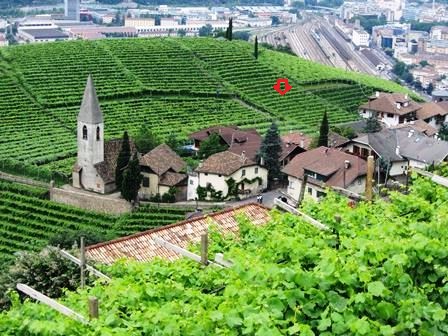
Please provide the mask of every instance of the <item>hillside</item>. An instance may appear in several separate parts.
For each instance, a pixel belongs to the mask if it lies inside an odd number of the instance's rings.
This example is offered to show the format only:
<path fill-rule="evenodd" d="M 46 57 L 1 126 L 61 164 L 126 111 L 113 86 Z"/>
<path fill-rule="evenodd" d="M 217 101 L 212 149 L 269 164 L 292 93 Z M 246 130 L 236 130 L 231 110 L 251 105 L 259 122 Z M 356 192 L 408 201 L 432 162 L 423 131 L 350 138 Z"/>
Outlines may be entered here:
<path fill-rule="evenodd" d="M 14 252 L 22 250 L 39 250 L 48 244 L 49 240 L 56 236 L 73 232 L 83 232 L 92 234 L 104 239 L 109 239 L 176 222 L 184 219 L 187 209 L 143 207 L 136 212 L 119 216 L 114 216 L 90 212 L 77 208 L 50 201 L 46 197 L 48 190 L 41 188 L 32 187 L 0 180 L 0 262 L 11 258 Z"/>
<path fill-rule="evenodd" d="M 256 335 L 262 336 L 291 335 L 313 336 L 351 335 L 446 335 L 448 331 L 446 319 L 448 297 L 446 257 L 448 190 L 423 179 L 414 180 L 409 194 L 391 193 L 389 203 L 379 199 L 373 204 L 361 203 L 352 209 L 345 199 L 332 194 L 320 203 L 307 203 L 305 211 L 333 228 L 333 232 L 322 232 L 307 224 L 300 218 L 287 214 L 273 213 L 272 222 L 264 227 L 256 227 L 243 221 L 240 225 L 241 237 L 237 239 L 211 234 L 210 253 L 222 252 L 235 263 L 231 268 L 221 269 L 213 266 L 203 267 L 185 258 L 171 263 L 158 260 L 148 264 L 120 263 L 103 270 L 113 278 L 110 284 L 97 283 L 93 287 L 71 292 L 62 300 L 64 304 L 85 316 L 88 296 L 98 296 L 100 304 L 100 318 L 86 327 L 65 317 L 43 305 L 28 301 L 23 304 L 14 296 L 14 305 L 11 310 L 0 315 L 0 334 L 5 335 Z M 341 215 L 341 225 L 336 224 L 335 215 Z"/>
<path fill-rule="evenodd" d="M 114 39 L 98 41 L 77 41 L 36 45 L 27 45 L 4 48 L 0 51 L 0 110 L 2 114 L 0 149 L 0 159 L 16 160 L 69 174 L 76 150 L 75 123 L 87 75 L 93 74 L 105 117 L 106 138 L 119 137 L 126 128 L 132 135 L 144 122 L 164 139 L 172 131 L 181 138 L 198 128 L 220 123 L 235 124 L 242 127 L 255 127 L 261 132 L 265 131 L 272 120 L 278 121 L 281 131 L 298 130 L 307 133 L 315 132 L 324 111 L 328 112 L 331 124 L 357 119 L 356 107 L 376 90 L 402 91 L 406 90 L 394 83 L 356 73 L 351 73 L 309 62 L 287 54 L 264 50 L 257 61 L 253 56 L 252 44 L 240 41 L 224 41 L 209 39 L 165 39 Z M 286 95 L 281 96 L 271 88 L 278 79 L 286 76 L 294 88 Z"/>

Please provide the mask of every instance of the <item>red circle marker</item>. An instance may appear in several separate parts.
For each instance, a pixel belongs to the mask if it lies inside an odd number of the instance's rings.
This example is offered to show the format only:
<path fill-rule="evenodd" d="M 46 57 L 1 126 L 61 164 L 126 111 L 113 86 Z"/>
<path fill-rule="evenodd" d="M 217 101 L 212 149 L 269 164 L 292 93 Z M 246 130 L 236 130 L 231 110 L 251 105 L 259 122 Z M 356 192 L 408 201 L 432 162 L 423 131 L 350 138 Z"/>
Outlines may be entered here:
<path fill-rule="evenodd" d="M 276 83 L 273 87 L 275 91 L 277 91 L 280 95 L 284 95 L 292 89 L 292 87 L 289 83 L 287 78 L 279 78 Z M 283 90 L 281 86 L 282 82 L 284 84 L 284 88 Z"/>

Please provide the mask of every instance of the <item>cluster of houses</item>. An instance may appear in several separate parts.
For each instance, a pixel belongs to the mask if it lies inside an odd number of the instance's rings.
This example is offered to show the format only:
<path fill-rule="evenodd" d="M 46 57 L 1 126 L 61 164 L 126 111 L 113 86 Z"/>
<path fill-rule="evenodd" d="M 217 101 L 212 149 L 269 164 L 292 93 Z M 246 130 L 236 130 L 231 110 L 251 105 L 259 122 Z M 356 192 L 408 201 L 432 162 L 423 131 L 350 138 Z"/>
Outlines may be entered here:
<path fill-rule="evenodd" d="M 279 161 L 282 171 L 288 178 L 287 193 L 294 199 L 298 200 L 303 178 L 307 175 L 306 192 L 317 199 L 324 194 L 327 187 L 341 188 L 356 193 L 363 193 L 365 186 L 367 167 L 365 159 L 372 154 L 388 177 L 398 180 L 406 176 L 409 167 L 425 168 L 429 165 L 446 161 L 448 157 L 448 142 L 440 140 L 437 135 L 441 125 L 448 122 L 448 102 L 418 104 L 404 94 L 377 93 L 366 103 L 360 106 L 359 113 L 364 118 L 376 117 L 383 125 L 382 131 L 366 134 L 360 121 L 351 125 L 358 135 L 351 140 L 331 132 L 329 136 L 329 146 L 310 149 L 312 139 L 303 133 L 292 132 L 281 137 L 281 151 Z M 227 149 L 208 157 L 193 171 L 188 171 L 186 162 L 167 145 L 161 144 L 149 152 L 139 156 L 139 160 L 143 179 L 139 194 L 144 200 L 175 190 L 175 200 L 214 199 L 218 194 L 220 199 L 236 196 L 242 197 L 255 195 L 267 189 L 268 172 L 258 155 L 262 142 L 262 136 L 254 129 L 243 130 L 235 126 L 216 126 L 201 130 L 190 135 L 194 150 L 198 151 L 203 143 L 213 134 L 218 134 L 221 143 Z M 123 140 L 104 141 L 104 122 L 92 78 L 89 76 L 78 118 L 78 158 L 73 170 L 73 186 L 79 188 L 100 193 L 108 193 L 116 190 L 115 173 L 117 159 Z M 131 152 L 137 149 L 131 141 Z"/>

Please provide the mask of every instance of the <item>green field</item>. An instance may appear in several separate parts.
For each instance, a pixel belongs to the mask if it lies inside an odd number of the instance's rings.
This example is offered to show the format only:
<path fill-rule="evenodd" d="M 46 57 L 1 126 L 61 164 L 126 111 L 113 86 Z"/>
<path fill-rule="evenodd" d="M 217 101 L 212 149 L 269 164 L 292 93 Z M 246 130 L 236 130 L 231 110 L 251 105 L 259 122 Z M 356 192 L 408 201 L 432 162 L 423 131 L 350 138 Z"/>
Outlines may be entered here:
<path fill-rule="evenodd" d="M 293 131 L 312 133 L 316 131 L 324 111 L 328 112 L 330 122 L 334 124 L 357 119 L 356 107 L 376 90 L 405 91 L 403 87 L 376 78 L 319 65 L 290 55 L 262 49 L 258 60 L 254 59 L 252 44 L 240 41 L 225 41 L 197 38 L 162 38 L 158 39 L 114 39 L 98 41 L 76 41 L 35 45 L 14 46 L 0 50 L 0 110 L 2 114 L 0 149 L 0 161 L 6 159 L 40 166 L 46 173 L 56 171 L 69 174 L 76 151 L 75 123 L 87 75 L 93 75 L 105 117 L 106 138 L 120 137 L 125 129 L 134 135 L 141 124 L 146 123 L 164 140 L 171 131 L 181 138 L 198 129 L 217 124 L 234 124 L 244 128 L 255 127 L 263 133 L 272 120 L 278 121 L 282 132 Z M 278 78 L 287 77 L 294 88 L 282 97 L 271 88 Z"/>
<path fill-rule="evenodd" d="M 39 250 L 46 245 L 53 236 L 72 231 L 76 232 L 80 231 L 89 232 L 105 239 L 110 239 L 164 225 L 170 224 L 184 219 L 187 209 L 142 207 L 136 212 L 119 216 L 114 216 L 86 211 L 50 201 L 46 197 L 48 190 L 0 180 L 0 261 L 9 259 L 15 251 L 24 250 Z"/>

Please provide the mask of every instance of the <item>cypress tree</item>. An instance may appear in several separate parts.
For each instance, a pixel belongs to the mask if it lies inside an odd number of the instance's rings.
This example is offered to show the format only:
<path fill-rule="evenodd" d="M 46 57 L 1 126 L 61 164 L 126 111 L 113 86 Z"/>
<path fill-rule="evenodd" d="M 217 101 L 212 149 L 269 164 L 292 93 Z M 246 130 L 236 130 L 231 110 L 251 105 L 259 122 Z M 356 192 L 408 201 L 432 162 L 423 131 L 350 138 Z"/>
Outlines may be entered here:
<path fill-rule="evenodd" d="M 225 39 L 227 39 L 228 41 L 229 37 L 229 29 L 227 26 L 225 33 Z"/>
<path fill-rule="evenodd" d="M 254 55 L 257 60 L 258 58 L 258 39 L 256 35 L 255 39 L 254 50 Z"/>
<path fill-rule="evenodd" d="M 231 17 L 229 20 L 228 35 L 228 40 L 231 41 L 232 41 L 233 33 L 233 20 Z"/>
<path fill-rule="evenodd" d="M 323 117 L 320 128 L 320 130 L 318 142 L 318 147 L 321 146 L 329 147 L 328 146 L 328 141 L 329 125 L 328 120 L 327 113 L 325 110 Z"/>
<path fill-rule="evenodd" d="M 141 183 L 143 178 L 141 174 L 139 162 L 136 152 L 129 162 L 126 169 L 124 171 L 123 175 L 123 179 L 121 189 L 121 194 L 123 198 L 130 202 L 136 200 Z"/>
<path fill-rule="evenodd" d="M 277 124 L 273 122 L 267 132 L 261 146 L 259 156 L 264 160 L 264 165 L 268 171 L 268 179 L 270 182 L 277 178 L 281 178 L 280 163 L 280 157 L 282 150 L 281 141 Z"/>
<path fill-rule="evenodd" d="M 122 146 L 117 159 L 117 163 L 115 173 L 115 177 L 116 185 L 119 190 L 121 190 L 122 183 L 123 179 L 123 174 L 124 170 L 127 166 L 131 157 L 131 152 L 128 134 L 126 130 L 123 135 Z"/>

